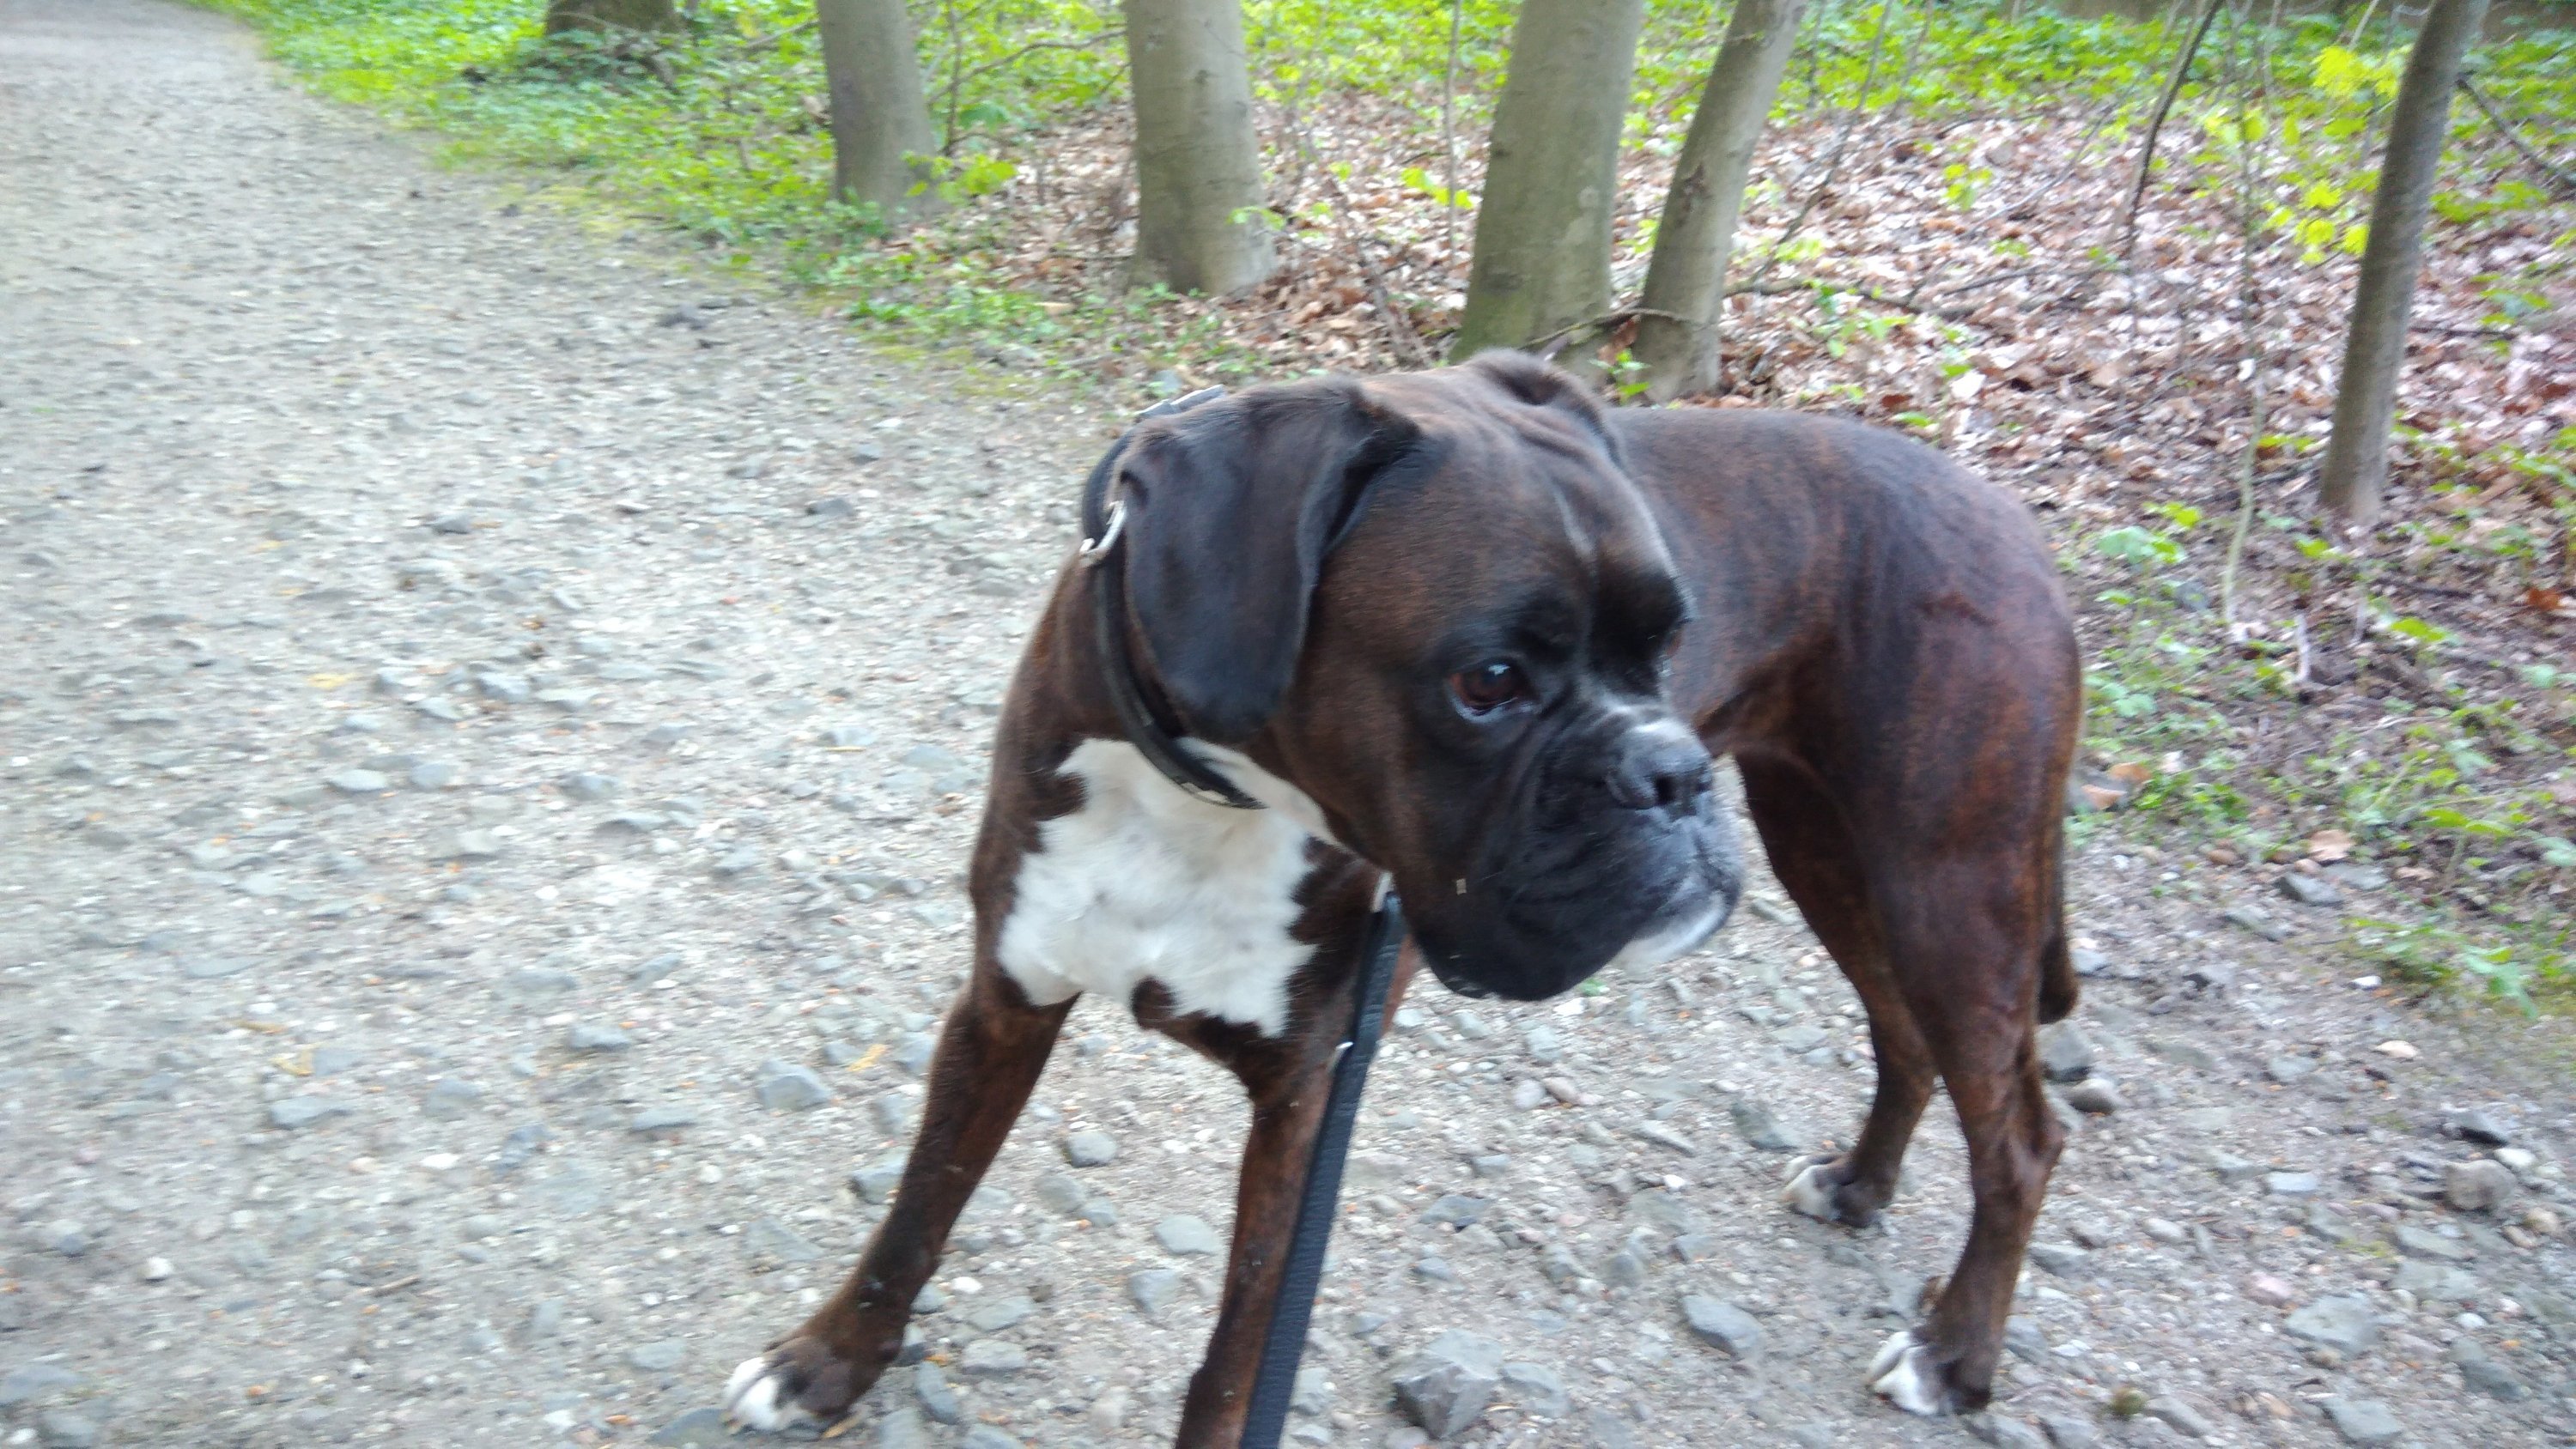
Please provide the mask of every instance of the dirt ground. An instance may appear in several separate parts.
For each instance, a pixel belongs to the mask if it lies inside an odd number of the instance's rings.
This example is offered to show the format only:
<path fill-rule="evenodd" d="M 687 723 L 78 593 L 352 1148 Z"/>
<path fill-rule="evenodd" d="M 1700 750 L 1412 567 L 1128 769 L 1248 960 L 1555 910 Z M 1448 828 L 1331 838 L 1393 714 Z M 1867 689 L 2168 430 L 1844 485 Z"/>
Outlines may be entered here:
<path fill-rule="evenodd" d="M 1011 375 L 891 360 L 786 300 L 512 205 L 500 183 L 439 173 L 404 142 L 287 89 L 230 22 L 145 0 L 0 0 L 0 1227 L 0 1444 L 236 1445 L 700 1443 L 726 1373 L 816 1302 L 881 1209 L 862 1196 L 907 1137 L 930 1028 L 966 964 L 962 872 L 998 689 L 1071 531 L 1073 490 L 1119 418 Z M 2558 1025 L 2407 1006 L 2334 955 L 2335 914 L 2200 868 L 2193 850 L 2101 829 L 2071 865 L 2088 995 L 2059 1059 L 2078 1124 L 2042 1224 L 1994 1414 L 1968 1423 L 1906 1419 L 1867 1392 L 1861 1370 L 1958 1248 L 1967 1204 L 1955 1135 L 1937 1104 L 1885 1225 L 1857 1236 L 1781 1209 L 1782 1140 L 1821 1146 L 1856 1125 L 1871 1079 L 1857 1006 L 1768 882 L 1710 952 L 1549 1005 L 1472 1008 L 1424 984 L 1372 1085 L 1298 1443 L 1418 1444 L 1389 1402 L 1391 1371 L 1446 1328 L 1495 1338 L 1517 1370 L 1461 1445 L 2120 1443 L 2538 1445 L 2576 1434 L 2576 1254 L 2558 1229 L 2576 1123 Z M 1219 1268 L 1177 1214 L 1223 1227 L 1243 1119 L 1230 1080 L 1087 1002 L 921 1317 L 934 1372 L 896 1371 L 860 1410 L 858 1442 L 1068 1446 L 1155 1443 L 1212 1318 Z M 1741 1357 L 1695 1336 L 1678 1306 L 1691 1293 L 1732 1302 L 1760 1327 Z M 1065 1139 L 1097 1130 L 1117 1146 L 1107 1165 L 1071 1168 Z"/>

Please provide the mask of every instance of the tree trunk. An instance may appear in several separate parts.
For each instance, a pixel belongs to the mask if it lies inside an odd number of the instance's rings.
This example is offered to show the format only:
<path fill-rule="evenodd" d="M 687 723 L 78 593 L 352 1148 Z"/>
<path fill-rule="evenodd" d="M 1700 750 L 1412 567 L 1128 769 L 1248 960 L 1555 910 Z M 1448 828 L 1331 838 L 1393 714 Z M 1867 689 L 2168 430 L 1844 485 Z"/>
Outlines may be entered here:
<path fill-rule="evenodd" d="M 2373 202 L 2329 439 L 2318 482 L 2326 509 L 2347 522 L 2368 525 L 2379 514 L 2385 485 L 2396 388 L 2403 362 L 2422 239 L 2439 162 L 2447 140 L 2452 97 L 2466 50 L 2480 32 L 2487 0 L 2433 0 L 2403 74 Z"/>
<path fill-rule="evenodd" d="M 1462 359 L 1488 347 L 1526 347 L 1550 341 L 1609 309 L 1611 223 L 1619 143 L 1628 105 L 1645 0 L 1525 0 L 1515 26 L 1508 77 L 1492 123 L 1485 193 L 1476 218 L 1467 302 L 1451 356 Z"/>
<path fill-rule="evenodd" d="M 1645 284 L 1633 356 L 1648 369 L 1648 396 L 1658 403 L 1684 393 L 1712 391 L 1719 382 L 1720 313 L 1732 241 L 1753 156 L 1796 39 L 1800 0 L 1737 0 L 1725 39 L 1713 64 L 1668 191 Z"/>
<path fill-rule="evenodd" d="M 1268 275 L 1276 262 L 1263 208 L 1263 184 L 1238 0 L 1125 0 L 1125 24 L 1135 116 L 1135 159 L 1138 185 L 1137 280 L 1162 282 L 1178 291 L 1223 295 L 1244 289 Z"/>
<path fill-rule="evenodd" d="M 936 149 L 918 61 L 914 34 L 903 0 L 816 0 L 818 27 L 826 72 L 835 160 L 834 196 L 845 202 L 873 206 L 887 220 L 938 210 L 939 201 L 923 159 Z"/>
<path fill-rule="evenodd" d="M 548 0 L 544 32 L 551 35 L 572 31 L 669 31 L 679 29 L 681 23 L 672 0 Z"/>

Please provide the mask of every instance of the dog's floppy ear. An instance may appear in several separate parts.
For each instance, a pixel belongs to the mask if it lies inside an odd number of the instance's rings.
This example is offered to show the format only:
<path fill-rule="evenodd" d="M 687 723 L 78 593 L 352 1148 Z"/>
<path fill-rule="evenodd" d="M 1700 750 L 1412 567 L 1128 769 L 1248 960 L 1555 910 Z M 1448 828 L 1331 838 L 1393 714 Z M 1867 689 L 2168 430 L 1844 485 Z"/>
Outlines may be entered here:
<path fill-rule="evenodd" d="M 1414 443 L 1419 431 L 1408 420 L 1369 401 L 1356 381 L 1336 379 L 1254 389 L 1139 426 L 1118 467 L 1128 511 L 1126 581 L 1129 608 L 1155 676 L 1189 734 L 1217 743 L 1236 743 L 1254 734 L 1275 710 L 1292 680 L 1305 635 L 1311 598 L 1326 557 L 1361 516 L 1371 478 Z"/>
<path fill-rule="evenodd" d="M 1587 431 L 1617 463 L 1621 452 L 1608 427 L 1607 416 L 1595 397 L 1575 377 L 1534 354 L 1505 348 L 1483 350 L 1465 364 L 1463 369 L 1488 381 L 1519 402 L 1533 406 L 1560 410 Z"/>

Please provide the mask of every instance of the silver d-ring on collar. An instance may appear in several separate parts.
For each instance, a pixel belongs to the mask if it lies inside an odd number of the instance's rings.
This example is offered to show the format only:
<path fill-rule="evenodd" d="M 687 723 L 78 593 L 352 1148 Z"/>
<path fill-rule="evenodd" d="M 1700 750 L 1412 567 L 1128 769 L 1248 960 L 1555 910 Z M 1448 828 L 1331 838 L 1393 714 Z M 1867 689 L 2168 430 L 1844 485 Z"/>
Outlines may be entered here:
<path fill-rule="evenodd" d="M 1078 556 L 1085 567 L 1095 567 L 1116 544 L 1121 536 L 1126 518 L 1126 504 L 1124 498 L 1112 498 L 1106 506 L 1104 530 L 1098 539 L 1083 539 L 1078 550 Z"/>

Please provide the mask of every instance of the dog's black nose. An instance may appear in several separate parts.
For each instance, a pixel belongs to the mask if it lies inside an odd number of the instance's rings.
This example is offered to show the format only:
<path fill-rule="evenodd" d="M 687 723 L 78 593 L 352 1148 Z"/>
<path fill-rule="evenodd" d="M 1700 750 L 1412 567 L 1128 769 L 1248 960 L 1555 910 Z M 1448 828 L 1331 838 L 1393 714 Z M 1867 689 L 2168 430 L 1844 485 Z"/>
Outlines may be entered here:
<path fill-rule="evenodd" d="M 1658 810 L 1673 814 L 1693 814 L 1713 789 L 1713 764 L 1703 745 L 1676 723 L 1665 727 L 1638 731 L 1608 778 L 1609 791 L 1617 804 L 1632 810 Z"/>

